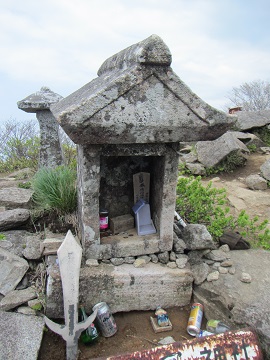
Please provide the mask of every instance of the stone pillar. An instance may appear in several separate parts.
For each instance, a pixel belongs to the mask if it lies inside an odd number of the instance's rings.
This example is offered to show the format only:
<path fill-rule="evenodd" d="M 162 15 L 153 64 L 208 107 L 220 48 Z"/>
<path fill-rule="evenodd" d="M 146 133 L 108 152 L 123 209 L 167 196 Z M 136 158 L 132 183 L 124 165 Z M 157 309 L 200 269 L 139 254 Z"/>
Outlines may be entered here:
<path fill-rule="evenodd" d="M 94 248 L 100 244 L 99 219 L 99 202 L 100 180 L 100 158 L 101 146 L 90 145 L 89 147 L 78 146 L 78 207 L 79 225 L 82 238 L 82 244 L 86 257 L 92 257 L 88 254 L 90 246 Z"/>
<path fill-rule="evenodd" d="M 36 116 L 39 122 L 40 130 L 40 150 L 39 167 L 46 167 L 55 168 L 63 163 L 63 156 L 62 149 L 59 137 L 59 126 L 50 110 L 41 110 L 36 112 Z"/>
<path fill-rule="evenodd" d="M 42 87 L 40 91 L 32 94 L 17 103 L 19 109 L 31 113 L 36 113 L 37 120 L 39 121 L 40 131 L 40 150 L 39 167 L 45 167 L 54 168 L 62 164 L 63 164 L 63 154 L 60 141 L 59 134 L 59 125 L 55 118 L 50 110 L 50 106 L 56 103 L 62 99 L 63 97 L 53 92 L 47 87 Z"/>

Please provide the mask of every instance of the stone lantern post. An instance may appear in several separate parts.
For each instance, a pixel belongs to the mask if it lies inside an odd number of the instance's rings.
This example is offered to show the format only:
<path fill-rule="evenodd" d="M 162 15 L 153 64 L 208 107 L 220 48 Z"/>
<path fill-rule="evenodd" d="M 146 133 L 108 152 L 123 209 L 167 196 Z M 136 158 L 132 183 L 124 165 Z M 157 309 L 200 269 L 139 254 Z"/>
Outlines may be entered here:
<path fill-rule="evenodd" d="M 36 117 L 39 122 L 40 130 L 40 150 L 39 167 L 47 167 L 54 168 L 59 165 L 63 164 L 63 155 L 60 141 L 59 136 L 59 126 L 54 116 L 50 110 L 50 106 L 60 101 L 63 97 L 60 95 L 53 92 L 47 87 L 42 87 L 40 91 L 32 94 L 17 103 L 19 109 L 29 113 L 36 113 Z"/>

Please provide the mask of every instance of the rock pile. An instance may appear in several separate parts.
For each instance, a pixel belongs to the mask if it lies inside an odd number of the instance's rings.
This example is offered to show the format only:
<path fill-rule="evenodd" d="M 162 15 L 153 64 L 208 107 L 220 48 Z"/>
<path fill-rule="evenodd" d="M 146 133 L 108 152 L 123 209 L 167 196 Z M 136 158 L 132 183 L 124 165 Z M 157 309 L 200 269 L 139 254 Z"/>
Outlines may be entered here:
<path fill-rule="evenodd" d="M 250 152 L 249 149 L 253 148 L 263 153 L 270 153 L 270 148 L 257 136 L 251 132 L 255 128 L 265 127 L 269 130 L 270 118 L 270 110 L 262 111 L 256 111 L 252 112 L 240 111 L 237 114 L 237 119 L 235 125 L 236 131 L 228 131 L 214 141 L 200 141 L 196 143 L 183 143 L 180 153 L 180 164 L 184 167 L 191 173 L 195 175 L 205 175 L 208 170 L 221 164 L 229 155 L 234 154 L 240 159 L 242 158 L 242 162 L 245 162 Z M 253 183 L 250 185 L 256 189 L 256 184 L 258 181 L 258 188 L 265 187 L 262 184 L 265 179 L 269 181 L 269 164 L 266 163 L 261 170 L 261 178 L 249 180 Z"/>

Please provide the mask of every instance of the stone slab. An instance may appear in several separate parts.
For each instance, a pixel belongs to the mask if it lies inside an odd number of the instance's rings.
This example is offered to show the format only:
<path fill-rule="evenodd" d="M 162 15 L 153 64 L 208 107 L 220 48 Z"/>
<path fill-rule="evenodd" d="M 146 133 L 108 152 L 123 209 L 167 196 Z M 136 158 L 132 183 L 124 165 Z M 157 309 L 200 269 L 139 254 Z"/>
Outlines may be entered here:
<path fill-rule="evenodd" d="M 29 287 L 28 288 L 20 290 L 14 290 L 8 293 L 0 302 L 0 310 L 7 311 L 11 310 L 20 305 L 27 303 L 28 301 L 33 299 L 37 297 L 36 292 L 33 288 Z"/>
<path fill-rule="evenodd" d="M 30 213 L 29 210 L 22 208 L 18 208 L 14 209 L 8 210 L 0 213 L 0 231 L 4 231 L 12 229 L 16 229 L 23 225 L 28 221 L 30 217 Z"/>
<path fill-rule="evenodd" d="M 6 207 L 6 209 L 25 208 L 29 208 L 31 202 L 31 198 L 33 193 L 33 190 L 20 188 L 12 187 L 8 188 L 4 188 L 0 190 L 0 205 Z"/>
<path fill-rule="evenodd" d="M 81 268 L 80 277 L 80 297 L 83 301 L 88 312 L 92 313 L 92 307 L 96 304 L 103 301 L 107 302 L 110 308 L 113 313 L 130 311 L 135 310 L 155 310 L 158 305 L 162 304 L 162 307 L 167 308 L 178 306 L 184 306 L 190 303 L 192 292 L 193 275 L 189 269 L 171 269 L 160 264 L 147 263 L 143 268 L 136 268 L 132 265 L 126 264 L 115 266 L 107 264 L 100 264 L 97 268 L 89 267 L 85 267 Z M 63 303 L 62 296 L 61 279 L 56 265 L 51 265 L 48 270 L 49 274 L 47 285 L 47 304 L 46 315 L 50 318 L 59 318 L 63 317 Z"/>
<path fill-rule="evenodd" d="M 110 228 L 113 233 L 114 234 L 126 231 L 127 230 L 134 228 L 134 218 L 132 215 L 128 214 L 124 215 L 123 215 L 115 217 L 110 219 Z"/>
<path fill-rule="evenodd" d="M 27 271 L 29 267 L 27 261 L 20 257 L 11 253 L 3 248 L 0 248 L 0 269 L 1 267 L 0 276 L 0 293 L 4 295 L 8 294 L 10 291 L 14 290 L 23 277 Z"/>
<path fill-rule="evenodd" d="M 44 256 L 48 255 L 57 254 L 57 250 L 58 250 L 63 241 L 63 239 L 51 238 L 47 238 L 49 239 L 45 239 L 40 245 L 40 250 L 43 255 Z"/>
<path fill-rule="evenodd" d="M 36 360 L 38 357 L 38 353 L 40 348 L 43 335 L 44 321 L 42 317 L 40 317 L 0 311 L 0 349 L 1 351 L 0 358 L 4 360 L 24 359 L 31 360 Z"/>

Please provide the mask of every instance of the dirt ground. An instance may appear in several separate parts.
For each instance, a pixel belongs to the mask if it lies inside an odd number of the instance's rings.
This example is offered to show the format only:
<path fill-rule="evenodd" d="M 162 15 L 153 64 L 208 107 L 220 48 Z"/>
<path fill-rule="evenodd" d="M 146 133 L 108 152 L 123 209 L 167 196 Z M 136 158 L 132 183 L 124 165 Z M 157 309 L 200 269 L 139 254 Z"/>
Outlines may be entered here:
<path fill-rule="evenodd" d="M 159 346 L 158 341 L 168 336 L 172 336 L 175 341 L 182 341 L 193 338 L 186 331 L 190 310 L 190 305 L 182 308 L 176 307 L 167 310 L 173 329 L 169 331 L 159 333 L 155 333 L 150 322 L 150 316 L 154 317 L 154 311 L 134 311 L 126 313 L 117 313 L 113 315 L 117 325 L 117 333 L 111 337 L 107 338 L 99 336 L 97 343 L 87 346 L 79 342 L 79 360 L 93 359 L 101 357 L 105 357 L 113 355 L 128 353 L 140 350 L 148 349 Z M 65 343 L 61 337 L 48 330 L 44 334 L 42 344 L 39 355 L 38 360 L 62 360 L 66 359 L 65 354 Z M 201 327 L 205 329 L 205 318 Z"/>
<path fill-rule="evenodd" d="M 263 163 L 270 159 L 270 155 L 255 153 L 251 153 L 249 156 L 245 166 L 237 169 L 230 173 L 225 173 L 219 174 L 203 179 L 204 183 L 212 180 L 212 186 L 218 188 L 225 188 L 230 205 L 230 213 L 236 217 L 237 217 L 241 210 L 243 210 L 248 214 L 250 218 L 259 217 L 259 223 L 266 219 L 269 220 L 270 216 L 270 188 L 263 190 L 251 190 L 246 186 L 245 180 L 249 175 L 260 174 L 260 168 Z M 215 179 L 219 178 L 221 179 L 215 182 Z M 269 224 L 267 228 L 270 228 Z"/>

